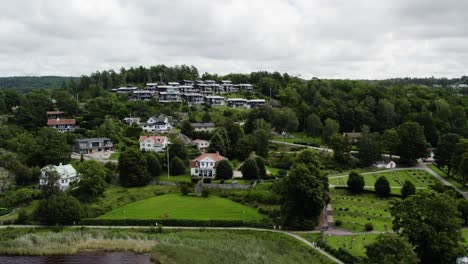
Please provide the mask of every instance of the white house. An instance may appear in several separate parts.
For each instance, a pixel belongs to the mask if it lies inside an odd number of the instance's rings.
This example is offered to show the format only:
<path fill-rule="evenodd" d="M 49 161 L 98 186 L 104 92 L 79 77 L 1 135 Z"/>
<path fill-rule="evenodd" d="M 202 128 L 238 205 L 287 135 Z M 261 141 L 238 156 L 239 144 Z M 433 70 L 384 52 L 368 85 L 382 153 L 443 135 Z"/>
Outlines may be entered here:
<path fill-rule="evenodd" d="M 166 132 L 171 130 L 172 126 L 170 122 L 168 117 L 162 115 L 158 117 L 151 117 L 144 123 L 142 127 L 144 131 L 149 132 Z"/>
<path fill-rule="evenodd" d="M 71 132 L 75 131 L 76 128 L 80 128 L 79 127 L 76 123 L 76 120 L 74 119 L 63 119 L 58 118 L 54 119 L 48 119 L 47 122 L 47 126 L 51 128 L 53 128 L 60 132 Z"/>
<path fill-rule="evenodd" d="M 205 99 L 208 104 L 212 106 L 221 106 L 225 104 L 225 98 L 221 96 L 206 96 Z"/>
<path fill-rule="evenodd" d="M 142 151 L 146 151 L 161 152 L 165 150 L 167 146 L 168 142 L 168 138 L 165 136 L 140 136 L 139 140 L 140 144 L 140 150 Z"/>
<path fill-rule="evenodd" d="M 376 163 L 376 167 L 381 168 L 391 169 L 396 168 L 396 163 L 393 161 L 389 161 L 391 162 L 386 163 L 383 161 Z"/>
<path fill-rule="evenodd" d="M 42 186 L 47 184 L 48 182 L 48 177 L 47 173 L 50 171 L 56 171 L 60 177 L 58 180 L 58 184 L 60 188 L 61 191 L 65 190 L 69 188 L 70 183 L 78 180 L 78 176 L 76 171 L 71 164 L 63 165 L 60 162 L 59 166 L 53 165 L 48 165 L 41 169 L 41 174 L 40 178 L 39 183 Z"/>
<path fill-rule="evenodd" d="M 210 144 L 210 142 L 206 140 L 197 139 L 192 141 L 192 144 L 196 146 L 199 151 L 203 152 L 207 151 Z"/>
<path fill-rule="evenodd" d="M 207 177 L 208 178 L 215 178 L 216 176 L 216 167 L 218 163 L 219 162 L 226 159 L 226 158 L 222 156 L 217 153 L 204 153 L 195 159 L 191 161 L 191 175 L 194 176 L 203 178 Z"/>

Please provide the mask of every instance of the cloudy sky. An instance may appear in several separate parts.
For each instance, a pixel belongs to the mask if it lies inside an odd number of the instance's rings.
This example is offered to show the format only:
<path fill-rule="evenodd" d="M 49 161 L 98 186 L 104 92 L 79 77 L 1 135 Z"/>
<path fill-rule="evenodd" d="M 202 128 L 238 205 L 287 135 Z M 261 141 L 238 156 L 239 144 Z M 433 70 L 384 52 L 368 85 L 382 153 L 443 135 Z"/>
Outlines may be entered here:
<path fill-rule="evenodd" d="M 457 77 L 468 74 L 468 20 L 466 16 L 468 1 L 458 0 L 230 0 L 65 0 L 3 1 L 0 12 L 0 76 L 25 75 L 75 75 L 88 74 L 94 71 L 142 65 L 147 66 L 158 64 L 174 65 L 184 64 L 197 66 L 200 72 L 208 72 L 221 74 L 262 70 L 286 72 L 306 78 L 316 76 L 322 78 L 380 78 L 414 76 Z"/>

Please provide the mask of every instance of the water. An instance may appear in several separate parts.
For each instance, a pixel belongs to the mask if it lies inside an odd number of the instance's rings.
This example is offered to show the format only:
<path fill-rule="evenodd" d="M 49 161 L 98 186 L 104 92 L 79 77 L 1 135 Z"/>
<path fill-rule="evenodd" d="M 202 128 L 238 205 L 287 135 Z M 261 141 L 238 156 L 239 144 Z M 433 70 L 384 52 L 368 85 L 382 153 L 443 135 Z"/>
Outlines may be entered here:
<path fill-rule="evenodd" d="M 150 261 L 150 257 L 146 255 L 140 255 L 130 252 L 79 252 L 79 254 L 62 256 L 58 255 L 52 256 L 0 256 L 0 264 L 69 264 L 154 264 Z"/>

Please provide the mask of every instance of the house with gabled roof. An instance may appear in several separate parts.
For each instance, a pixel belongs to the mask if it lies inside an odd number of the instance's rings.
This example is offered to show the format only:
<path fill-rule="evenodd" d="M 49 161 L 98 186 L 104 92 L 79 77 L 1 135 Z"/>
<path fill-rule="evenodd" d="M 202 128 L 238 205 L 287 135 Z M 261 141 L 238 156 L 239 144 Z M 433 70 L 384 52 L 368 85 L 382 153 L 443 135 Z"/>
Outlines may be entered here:
<path fill-rule="evenodd" d="M 217 164 L 221 161 L 227 159 L 218 153 L 204 153 L 199 156 L 191 161 L 191 175 L 196 177 L 207 178 L 215 178 L 216 176 L 216 170 Z"/>
<path fill-rule="evenodd" d="M 168 117 L 164 115 L 160 115 L 159 117 L 151 117 L 142 125 L 142 129 L 147 132 L 165 132 L 170 131 L 173 127 L 171 123 L 170 122 Z"/>
<path fill-rule="evenodd" d="M 70 132 L 74 131 L 74 130 L 79 127 L 76 124 L 76 120 L 74 119 L 65 119 L 58 118 L 54 119 L 48 119 L 47 124 L 48 127 L 53 128 L 60 132 Z"/>
<path fill-rule="evenodd" d="M 57 179 L 57 183 L 61 191 L 62 190 L 63 191 L 69 188 L 70 184 L 70 183 L 74 182 L 78 180 L 78 176 L 77 172 L 72 165 L 68 164 L 63 166 L 61 162 L 58 166 L 54 165 L 50 165 L 46 166 L 40 170 L 41 174 L 39 180 L 39 186 L 43 186 L 48 184 L 48 173 L 54 171 L 58 174 L 59 178 Z"/>
<path fill-rule="evenodd" d="M 164 152 L 169 142 L 167 137 L 158 135 L 159 136 L 140 136 L 139 140 L 140 144 L 140 150 L 143 151 Z"/>
<path fill-rule="evenodd" d="M 210 144 L 210 142 L 206 140 L 198 139 L 192 141 L 192 145 L 195 145 L 199 151 L 204 152 L 206 152 L 207 151 Z"/>

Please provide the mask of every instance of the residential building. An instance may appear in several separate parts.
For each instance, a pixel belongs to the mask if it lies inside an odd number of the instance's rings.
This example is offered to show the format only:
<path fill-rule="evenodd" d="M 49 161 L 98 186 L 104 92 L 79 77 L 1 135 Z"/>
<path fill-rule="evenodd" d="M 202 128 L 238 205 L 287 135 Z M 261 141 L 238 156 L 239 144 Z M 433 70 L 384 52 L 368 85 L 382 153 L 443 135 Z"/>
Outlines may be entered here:
<path fill-rule="evenodd" d="M 53 128 L 60 132 L 73 132 L 76 128 L 80 127 L 76 125 L 76 120 L 74 119 L 63 119 L 57 118 L 55 119 L 48 119 L 47 124 L 48 127 Z"/>
<path fill-rule="evenodd" d="M 354 132 L 344 132 L 343 135 L 348 141 L 348 142 L 353 143 L 357 143 L 360 138 L 362 137 L 362 133 L 352 131 Z"/>
<path fill-rule="evenodd" d="M 59 175 L 59 179 L 57 181 L 59 188 L 63 191 L 69 188 L 70 184 L 71 183 L 78 180 L 78 175 L 76 171 L 71 164 L 63 165 L 60 162 L 59 166 L 53 165 L 48 165 L 41 169 L 41 173 L 39 181 L 39 185 L 43 186 L 48 184 L 48 172 L 54 171 Z"/>
<path fill-rule="evenodd" d="M 252 84 L 238 84 L 237 86 L 240 91 L 254 91 L 254 88 Z"/>
<path fill-rule="evenodd" d="M 153 91 L 157 91 L 158 89 L 158 84 L 156 83 L 146 83 L 146 85 L 145 89 L 148 90 Z"/>
<path fill-rule="evenodd" d="M 64 112 L 62 111 L 48 111 L 46 112 L 47 116 L 47 119 L 52 119 L 63 118 L 64 116 Z"/>
<path fill-rule="evenodd" d="M 193 127 L 195 132 L 204 131 L 211 131 L 215 129 L 215 124 L 213 123 L 191 123 L 192 127 Z"/>
<path fill-rule="evenodd" d="M 248 100 L 243 98 L 228 98 L 227 101 L 227 105 L 228 107 L 237 108 L 246 107 L 248 106 L 247 101 L 248 103 Z"/>
<path fill-rule="evenodd" d="M 118 94 L 130 94 L 139 89 L 138 88 L 138 87 L 130 85 L 126 85 L 128 86 L 120 87 L 119 87 L 111 89 L 111 92 L 114 92 Z"/>
<path fill-rule="evenodd" d="M 260 107 L 264 105 L 265 105 L 266 101 L 265 99 L 251 99 L 253 100 L 248 100 L 247 103 L 248 107 L 251 108 L 255 108 Z"/>
<path fill-rule="evenodd" d="M 188 94 L 184 94 L 183 97 L 186 102 L 191 105 L 200 105 L 204 103 L 204 97 L 202 94 L 196 93 L 186 93 Z"/>
<path fill-rule="evenodd" d="M 169 118 L 163 115 L 158 116 L 160 117 L 151 117 L 144 123 L 142 127 L 144 131 L 149 132 L 166 132 L 171 130 L 172 126 L 169 120 Z"/>
<path fill-rule="evenodd" d="M 216 169 L 218 162 L 227 159 L 217 153 L 204 153 L 195 159 L 191 161 L 191 175 L 203 178 L 207 177 L 208 178 L 215 178 L 216 176 Z"/>
<path fill-rule="evenodd" d="M 206 140 L 197 139 L 192 141 L 192 145 L 195 145 L 199 151 L 204 152 L 206 152 L 207 151 L 210 144 L 210 142 Z"/>
<path fill-rule="evenodd" d="M 159 92 L 159 102 L 163 103 L 178 102 L 182 102 L 182 98 L 180 92 L 176 91 L 167 91 L 165 92 Z"/>
<path fill-rule="evenodd" d="M 157 92 L 154 90 L 144 90 L 140 89 L 132 92 L 131 100 L 138 101 L 149 101 L 157 96 Z"/>
<path fill-rule="evenodd" d="M 232 84 L 232 82 L 228 80 L 222 80 L 220 86 L 221 86 L 221 90 L 225 93 L 237 92 L 238 90 L 238 88 Z"/>
<path fill-rule="evenodd" d="M 140 150 L 143 151 L 147 151 L 160 152 L 165 151 L 166 147 L 169 142 L 167 137 L 165 136 L 161 136 L 157 135 L 159 136 L 140 136 L 139 140 L 140 144 Z"/>
<path fill-rule="evenodd" d="M 206 95 L 205 100 L 209 105 L 214 106 L 221 106 L 225 104 L 225 98 L 221 96 L 207 96 Z"/>
<path fill-rule="evenodd" d="M 113 144 L 110 138 L 88 138 L 86 139 L 77 139 L 75 140 L 75 144 L 74 151 L 79 154 L 87 154 L 95 152 L 98 152 L 111 151 L 113 147 Z"/>
<path fill-rule="evenodd" d="M 124 123 L 128 125 L 134 125 L 132 124 L 140 125 L 141 118 L 137 117 L 125 117 L 123 120 Z"/>

